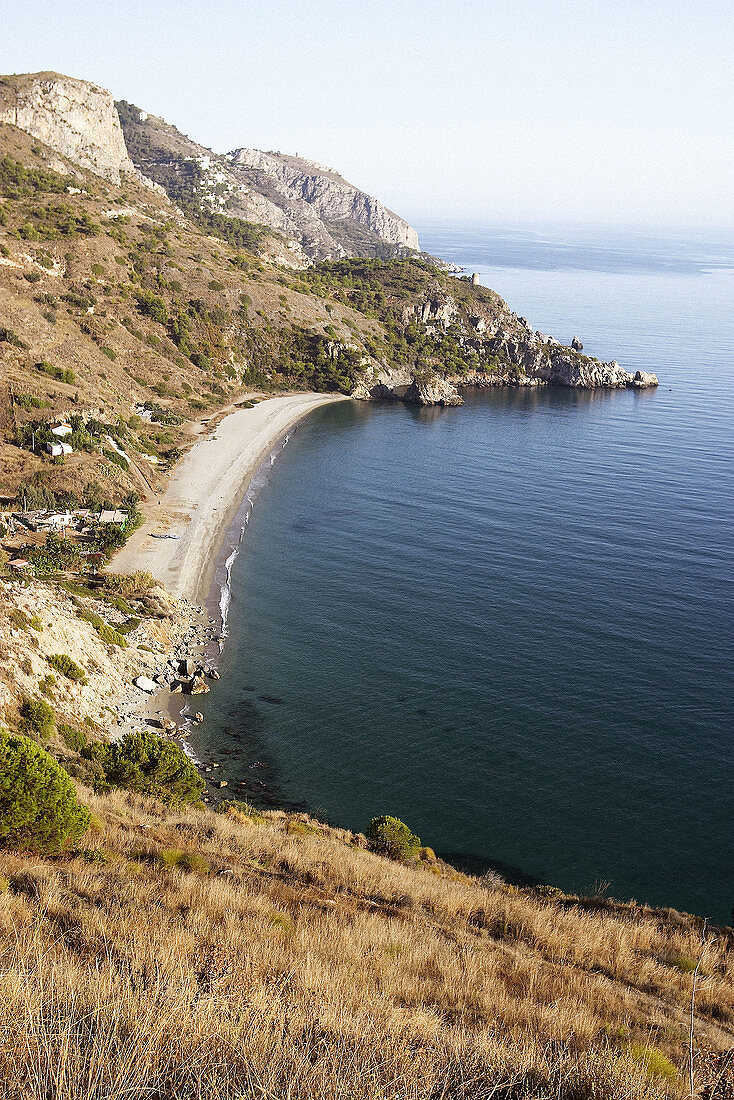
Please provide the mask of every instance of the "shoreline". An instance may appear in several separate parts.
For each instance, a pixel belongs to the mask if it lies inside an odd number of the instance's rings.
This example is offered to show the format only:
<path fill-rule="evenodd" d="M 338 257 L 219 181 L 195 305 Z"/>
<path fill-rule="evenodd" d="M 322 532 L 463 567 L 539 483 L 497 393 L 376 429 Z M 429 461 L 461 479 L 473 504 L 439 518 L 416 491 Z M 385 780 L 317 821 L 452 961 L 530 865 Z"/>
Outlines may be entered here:
<path fill-rule="evenodd" d="M 202 433 L 177 464 L 159 501 L 146 509 L 145 521 L 110 563 L 115 572 L 149 571 L 176 601 L 184 621 L 177 643 L 175 658 L 190 657 L 210 668 L 215 667 L 221 651 L 223 620 L 221 601 L 223 588 L 219 583 L 238 548 L 245 527 L 241 522 L 251 483 L 276 445 L 316 407 L 350 398 L 329 394 L 302 393 L 275 397 L 263 397 L 251 408 L 229 407 L 218 418 L 210 435 L 205 423 L 199 422 Z M 178 741 L 202 773 L 211 769 L 195 755 L 186 740 L 195 723 L 195 697 L 171 693 L 170 684 L 164 684 L 151 696 L 140 695 L 132 706 L 128 699 L 118 729 L 119 736 L 135 728 L 157 726 L 160 719 L 175 721 L 176 731 L 162 734 Z M 173 655 L 159 654 L 154 672 L 165 673 Z M 228 544 L 241 527 L 235 549 Z M 211 779 L 205 801 L 210 801 L 214 783 Z"/>
<path fill-rule="evenodd" d="M 147 569 L 171 596 L 198 604 L 209 602 L 219 553 L 253 478 L 270 450 L 291 429 L 314 409 L 326 404 L 350 399 L 341 395 L 300 393 L 293 395 L 264 398 L 251 408 L 227 410 L 211 434 L 204 434 L 190 448 L 175 467 L 164 492 L 157 503 L 147 509 L 144 523 L 114 557 L 112 566 L 116 572 L 130 573 Z"/>

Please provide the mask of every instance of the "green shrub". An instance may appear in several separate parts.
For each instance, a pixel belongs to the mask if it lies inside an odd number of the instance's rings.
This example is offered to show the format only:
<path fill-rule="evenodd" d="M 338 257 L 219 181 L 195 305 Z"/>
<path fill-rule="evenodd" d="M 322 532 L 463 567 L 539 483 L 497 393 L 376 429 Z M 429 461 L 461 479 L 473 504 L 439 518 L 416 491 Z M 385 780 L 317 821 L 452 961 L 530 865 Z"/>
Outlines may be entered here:
<path fill-rule="evenodd" d="M 220 801 L 216 806 L 214 806 L 215 813 L 257 819 L 262 818 L 262 814 L 245 801 L 234 799 Z"/>
<path fill-rule="evenodd" d="M 199 801 L 205 788 L 205 783 L 190 760 L 178 745 L 146 730 L 129 733 L 115 744 L 93 743 L 82 751 L 85 758 L 97 761 L 101 767 L 103 778 L 101 786 L 122 788 L 149 795 L 169 804 Z"/>
<path fill-rule="evenodd" d="M 44 695 L 50 698 L 53 698 L 53 690 L 55 687 L 57 682 L 56 677 L 51 674 L 47 674 L 39 683 L 39 691 Z"/>
<path fill-rule="evenodd" d="M 66 746 L 76 752 L 80 752 L 88 745 L 88 739 L 85 731 L 64 723 L 58 723 L 58 732 Z"/>
<path fill-rule="evenodd" d="M 197 853 L 182 852 L 177 850 L 163 850 L 156 855 L 156 863 L 165 868 L 205 874 L 210 871 L 210 866 L 204 858 Z"/>
<path fill-rule="evenodd" d="M 84 620 L 90 623 L 96 631 L 102 640 L 109 644 L 115 645 L 122 648 L 128 647 L 128 643 L 126 638 L 107 623 L 97 614 L 82 607 L 77 607 L 77 615 Z"/>
<path fill-rule="evenodd" d="M 89 810 L 78 802 L 75 788 L 69 776 L 44 749 L 26 737 L 14 736 L 2 731 L 0 735 L 0 846 L 35 851 L 46 854 L 56 854 L 68 841 L 79 839 L 87 829 L 90 819 Z"/>
<path fill-rule="evenodd" d="M 85 671 L 70 657 L 66 654 L 53 654 L 46 657 L 48 662 L 55 670 L 69 679 L 76 682 L 86 683 L 87 679 Z"/>
<path fill-rule="evenodd" d="M 74 854 L 81 858 L 86 862 L 91 864 L 108 865 L 111 861 L 109 856 L 103 849 L 81 849 L 72 854 Z"/>
<path fill-rule="evenodd" d="M 697 960 L 689 955 L 681 954 L 674 957 L 670 960 L 670 965 L 675 968 L 684 973 L 691 973 L 696 970 L 697 964 Z"/>
<path fill-rule="evenodd" d="M 55 715 L 53 709 L 43 699 L 25 699 L 20 708 L 21 721 L 20 726 L 20 733 L 28 737 L 34 737 L 45 741 L 53 734 L 55 727 Z"/>
<path fill-rule="evenodd" d="M 562 896 L 562 890 L 558 887 L 546 884 L 539 884 L 533 887 L 533 889 L 536 894 L 543 897 L 554 899 Z"/>
<path fill-rule="evenodd" d="M 644 1045 L 637 1043 L 631 1043 L 629 1050 L 632 1060 L 643 1067 L 649 1076 L 672 1079 L 678 1075 L 678 1069 L 670 1059 L 661 1051 L 654 1047 Z"/>
<path fill-rule="evenodd" d="M 371 850 L 394 859 L 406 860 L 414 859 L 417 855 L 421 846 L 420 838 L 413 834 L 409 827 L 396 817 L 386 815 L 371 819 L 367 835 Z"/>
<path fill-rule="evenodd" d="M 286 827 L 286 831 L 291 835 L 297 835 L 301 836 L 312 835 L 317 835 L 321 833 L 320 829 L 308 823 L 298 819 L 293 818 L 288 820 Z"/>

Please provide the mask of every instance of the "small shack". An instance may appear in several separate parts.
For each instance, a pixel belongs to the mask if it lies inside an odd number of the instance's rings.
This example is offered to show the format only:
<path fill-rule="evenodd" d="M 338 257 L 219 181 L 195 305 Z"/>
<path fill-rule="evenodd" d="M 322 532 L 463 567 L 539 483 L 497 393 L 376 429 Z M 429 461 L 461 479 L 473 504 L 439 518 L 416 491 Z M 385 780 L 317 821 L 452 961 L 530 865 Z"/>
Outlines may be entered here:
<path fill-rule="evenodd" d="M 124 527 L 128 518 L 128 512 L 120 510 L 102 510 L 99 515 L 98 523 L 105 524 L 109 523 Z"/>
<path fill-rule="evenodd" d="M 63 442 L 48 442 L 45 446 L 47 453 L 54 457 L 69 455 L 73 453 L 73 449 L 70 444 Z"/>
<path fill-rule="evenodd" d="M 73 430 L 70 424 L 65 423 L 61 423 L 51 428 L 51 433 L 58 437 L 65 437 L 71 434 Z"/>

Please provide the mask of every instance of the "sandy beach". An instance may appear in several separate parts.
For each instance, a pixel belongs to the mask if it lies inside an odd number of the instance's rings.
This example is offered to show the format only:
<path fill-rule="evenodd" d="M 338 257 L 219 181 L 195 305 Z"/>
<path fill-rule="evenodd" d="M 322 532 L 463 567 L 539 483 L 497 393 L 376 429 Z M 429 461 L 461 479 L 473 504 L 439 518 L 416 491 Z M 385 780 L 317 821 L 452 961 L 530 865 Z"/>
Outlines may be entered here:
<path fill-rule="evenodd" d="M 112 568 L 117 572 L 130 572 L 140 569 L 148 570 L 175 597 L 202 602 L 210 590 L 216 554 L 255 472 L 270 449 L 295 424 L 316 407 L 334 401 L 347 399 L 336 395 L 309 393 L 266 398 L 251 408 L 234 409 L 218 423 L 215 430 L 199 439 L 187 452 L 176 467 L 160 500 L 146 505 L 146 521 L 115 557 Z M 174 538 L 160 538 L 155 535 L 170 535 Z"/>

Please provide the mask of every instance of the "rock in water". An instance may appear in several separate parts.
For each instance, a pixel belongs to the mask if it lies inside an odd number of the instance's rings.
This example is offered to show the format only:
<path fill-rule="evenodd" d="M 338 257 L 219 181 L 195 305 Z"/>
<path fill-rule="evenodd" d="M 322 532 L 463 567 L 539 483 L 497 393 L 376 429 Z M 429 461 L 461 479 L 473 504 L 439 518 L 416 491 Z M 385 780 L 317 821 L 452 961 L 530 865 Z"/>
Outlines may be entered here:
<path fill-rule="evenodd" d="M 422 372 L 414 375 L 411 383 L 404 395 L 403 401 L 407 403 L 422 405 L 456 406 L 464 403 L 455 386 L 445 378 L 433 372 Z"/>
<path fill-rule="evenodd" d="M 637 371 L 632 382 L 632 386 L 635 388 L 641 388 L 654 387 L 659 384 L 657 376 L 653 372 Z"/>
<path fill-rule="evenodd" d="M 583 351 L 583 345 L 581 341 L 580 341 L 578 337 L 574 336 L 571 343 L 571 347 L 575 350 L 579 352 Z"/>

